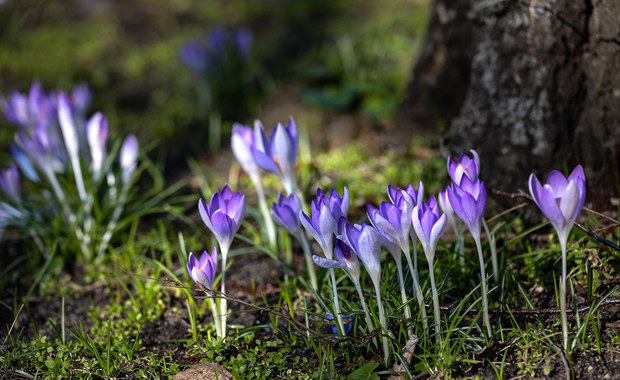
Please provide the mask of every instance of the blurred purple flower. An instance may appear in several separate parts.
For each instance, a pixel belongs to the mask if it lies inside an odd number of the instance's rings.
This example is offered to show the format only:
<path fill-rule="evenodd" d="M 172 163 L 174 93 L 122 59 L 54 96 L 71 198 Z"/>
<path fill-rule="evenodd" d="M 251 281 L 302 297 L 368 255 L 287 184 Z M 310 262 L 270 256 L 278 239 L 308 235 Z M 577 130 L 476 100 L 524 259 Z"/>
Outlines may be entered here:
<path fill-rule="evenodd" d="M 447 165 L 449 176 L 456 185 L 460 185 L 463 175 L 467 176 L 472 183 L 477 181 L 480 169 L 480 162 L 479 157 L 476 151 L 472 149 L 471 152 L 473 158 L 470 158 L 464 154 L 461 154 L 458 158 L 456 162 L 450 157 L 448 158 Z"/>
<path fill-rule="evenodd" d="M 219 243 L 222 255 L 226 255 L 233 239 L 238 230 L 245 215 L 245 196 L 238 192 L 233 194 L 227 183 L 220 191 L 215 193 L 211 198 L 208 205 L 203 199 L 200 199 L 198 204 L 199 212 L 203 221 L 215 236 Z"/>
<path fill-rule="evenodd" d="M 17 168 L 14 163 L 9 168 L 0 170 L 0 187 L 4 192 L 8 196 L 17 203 L 21 202 L 20 201 L 20 181 L 19 174 Z"/>
<path fill-rule="evenodd" d="M 126 184 L 129 182 L 136 168 L 137 164 L 137 159 L 139 151 L 139 146 L 137 138 L 133 135 L 127 136 L 122 145 L 120 152 L 120 162 L 122 177 L 122 182 Z"/>
<path fill-rule="evenodd" d="M 544 186 L 539 181 L 535 175 L 531 174 L 529 181 L 529 190 L 534 200 L 542 212 L 550 221 L 556 230 L 561 241 L 566 242 L 570 231 L 585 201 L 586 190 L 585 185 L 585 176 L 582 166 L 578 165 L 567 178 L 560 172 L 555 170 L 550 173 Z"/>
<path fill-rule="evenodd" d="M 28 158 L 33 163 L 39 167 L 43 171 L 59 172 L 63 170 L 66 158 L 63 147 L 58 135 L 52 132 L 50 127 L 40 123 L 34 130 L 30 138 L 24 130 L 18 131 L 15 137 L 15 141 L 17 145 Z"/>
<path fill-rule="evenodd" d="M 468 176 L 463 176 L 459 185 L 452 183 L 447 191 L 449 201 L 456 215 L 466 224 L 472 235 L 479 237 L 480 233 L 481 225 L 486 205 L 487 195 L 484 183 L 478 179 L 472 183 Z"/>
<path fill-rule="evenodd" d="M 269 140 L 266 137 L 262 124 L 259 122 L 255 123 L 255 144 L 252 148 L 253 155 L 256 162 L 260 167 L 269 172 L 278 176 L 288 195 L 294 191 L 294 172 L 298 141 L 298 136 L 295 122 L 292 117 L 289 117 L 289 122 L 286 127 L 279 123 L 271 133 Z"/>
<path fill-rule="evenodd" d="M 108 131 L 109 133 L 107 118 L 99 112 L 97 112 L 91 117 L 86 126 L 87 132 L 87 138 L 90 150 L 92 161 L 92 167 L 95 179 L 99 178 L 104 161 L 106 157 L 106 143 L 108 136 Z"/>
<path fill-rule="evenodd" d="M 189 258 L 187 264 L 187 270 L 192 280 L 196 283 L 198 283 L 211 291 L 216 275 L 218 259 L 216 247 L 214 247 L 210 255 L 204 250 L 199 261 L 192 253 L 189 254 Z"/>
<path fill-rule="evenodd" d="M 209 65 L 209 56 L 207 53 L 204 43 L 198 40 L 192 40 L 183 45 L 180 50 L 179 55 L 182 62 L 189 68 L 194 71 L 199 72 L 207 69 Z"/>
<path fill-rule="evenodd" d="M 259 181 L 260 176 L 260 168 L 256 162 L 252 153 L 252 150 L 255 145 L 255 140 L 254 133 L 250 127 L 235 123 L 232 130 L 231 145 L 234 154 L 237 160 L 243 169 L 253 182 Z M 260 123 L 258 120 L 254 123 Z"/>
<path fill-rule="evenodd" d="M 27 178 L 34 182 L 38 182 L 39 180 L 38 176 L 33 166 L 33 164 L 24 152 L 23 152 L 16 146 L 12 144 L 9 144 L 9 151 L 12 156 L 19 167 Z"/>
<path fill-rule="evenodd" d="M 49 126 L 56 124 L 56 96 L 53 94 L 48 95 L 43 90 L 39 82 L 34 81 L 27 96 L 16 91 L 12 92 L 9 98 L 3 98 L 1 104 L 6 117 L 10 122 L 31 132 L 39 125 Z"/>
<path fill-rule="evenodd" d="M 225 61 L 230 54 L 233 54 L 240 58 L 246 59 L 250 54 L 252 42 L 252 34 L 250 30 L 246 28 L 235 29 L 231 30 L 224 27 L 218 26 L 206 32 L 202 39 L 192 40 L 183 45 L 179 52 L 180 59 L 187 67 L 196 72 L 208 71 L 216 68 L 216 63 Z"/>
<path fill-rule="evenodd" d="M 92 91 L 87 84 L 83 83 L 79 83 L 81 84 L 74 85 L 70 94 L 69 98 L 69 102 L 72 110 L 74 114 L 78 116 L 79 118 L 84 119 L 87 111 L 89 107 L 92 100 L 93 95 Z"/>
<path fill-rule="evenodd" d="M 418 237 L 425 252 L 427 258 L 430 262 L 434 259 L 434 255 L 438 241 L 445 227 L 447 218 L 445 214 L 440 214 L 439 208 L 433 195 L 430 195 L 428 203 L 422 202 L 415 206 L 412 213 L 412 223 Z"/>
<path fill-rule="evenodd" d="M 273 218 L 277 224 L 284 228 L 292 235 L 297 237 L 300 232 L 300 226 L 299 213 L 301 210 L 301 203 L 298 197 L 294 193 L 287 197 L 280 192 L 278 198 L 278 203 L 273 203 L 273 207 L 271 211 Z"/>

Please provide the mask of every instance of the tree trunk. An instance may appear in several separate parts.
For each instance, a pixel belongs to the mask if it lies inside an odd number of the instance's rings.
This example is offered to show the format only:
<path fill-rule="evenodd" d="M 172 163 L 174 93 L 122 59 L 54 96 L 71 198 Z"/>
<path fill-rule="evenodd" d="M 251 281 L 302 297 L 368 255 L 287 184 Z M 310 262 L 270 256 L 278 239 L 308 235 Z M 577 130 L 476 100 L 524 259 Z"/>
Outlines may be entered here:
<path fill-rule="evenodd" d="M 618 194 L 620 185 L 620 0 L 583 1 L 575 0 L 460 0 L 436 2 L 422 54 L 414 70 L 414 76 L 396 120 L 396 128 L 401 134 L 442 131 L 447 134 L 450 151 L 455 154 L 476 148 L 482 160 L 482 177 L 489 186 L 508 191 L 527 188 L 527 177 L 533 172 L 544 179 L 552 169 L 558 169 L 567 174 L 575 164 L 582 164 L 586 172 L 588 199 L 603 207 L 601 203 Z"/>

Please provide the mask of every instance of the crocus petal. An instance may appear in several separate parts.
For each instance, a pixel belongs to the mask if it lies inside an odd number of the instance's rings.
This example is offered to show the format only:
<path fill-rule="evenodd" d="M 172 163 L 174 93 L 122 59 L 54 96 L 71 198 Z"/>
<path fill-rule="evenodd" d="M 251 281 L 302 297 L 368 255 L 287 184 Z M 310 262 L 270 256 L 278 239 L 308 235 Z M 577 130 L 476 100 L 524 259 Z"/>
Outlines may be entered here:
<path fill-rule="evenodd" d="M 430 234 L 431 248 L 431 249 L 433 253 L 435 252 L 438 241 L 442 234 L 444 230 L 446 223 L 446 215 L 444 214 L 443 213 L 433 226 Z"/>
<path fill-rule="evenodd" d="M 565 189 L 564 193 L 560 202 L 560 210 L 567 225 L 572 226 L 580 210 L 579 208 L 579 190 L 576 185 L 574 181 L 570 181 L 568 185 Z"/>
<path fill-rule="evenodd" d="M 345 266 L 344 264 L 336 260 L 328 259 L 313 255 L 312 258 L 315 264 L 323 268 L 344 268 Z"/>
<path fill-rule="evenodd" d="M 137 138 L 133 135 L 129 135 L 125 140 L 121 148 L 120 155 L 120 164 L 122 172 L 122 179 L 123 183 L 128 183 L 135 169 L 138 155 L 139 147 Z"/>
<path fill-rule="evenodd" d="M 211 230 L 213 230 L 213 226 L 212 225 L 210 216 L 208 212 L 208 207 L 206 203 L 203 199 L 199 199 L 198 206 L 199 212 L 202 219 L 206 226 Z"/>
<path fill-rule="evenodd" d="M 555 195 L 559 195 L 563 194 L 565 189 L 569 185 L 567 180 L 562 173 L 554 169 L 549 175 L 547 179 L 546 184 L 550 186 L 553 191 Z"/>

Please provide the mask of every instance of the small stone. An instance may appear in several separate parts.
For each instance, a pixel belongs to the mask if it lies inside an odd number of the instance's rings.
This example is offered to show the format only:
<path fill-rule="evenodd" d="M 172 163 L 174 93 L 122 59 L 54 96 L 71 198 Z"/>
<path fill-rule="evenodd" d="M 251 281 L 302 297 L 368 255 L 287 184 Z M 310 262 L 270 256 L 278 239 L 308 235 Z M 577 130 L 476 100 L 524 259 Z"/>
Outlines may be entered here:
<path fill-rule="evenodd" d="M 607 374 L 602 378 L 605 380 L 611 379 L 611 375 L 609 373 Z"/>
<path fill-rule="evenodd" d="M 196 365 L 176 374 L 173 380 L 229 380 L 234 379 L 230 372 L 220 365 L 216 363 L 209 363 L 203 363 Z"/>
<path fill-rule="evenodd" d="M 587 372 L 590 373 L 592 373 L 594 369 L 593 366 L 589 365 L 587 368 Z"/>

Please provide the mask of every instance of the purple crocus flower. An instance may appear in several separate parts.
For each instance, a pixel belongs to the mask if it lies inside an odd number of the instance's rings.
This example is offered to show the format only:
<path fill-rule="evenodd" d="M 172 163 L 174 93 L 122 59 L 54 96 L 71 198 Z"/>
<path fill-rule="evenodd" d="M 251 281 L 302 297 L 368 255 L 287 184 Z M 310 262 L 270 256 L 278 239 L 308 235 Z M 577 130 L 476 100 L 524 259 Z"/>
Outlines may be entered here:
<path fill-rule="evenodd" d="M 243 169 L 253 182 L 256 183 L 260 178 L 260 168 L 256 162 L 252 153 L 252 149 L 255 145 L 255 139 L 253 131 L 250 127 L 235 123 L 232 130 L 231 145 L 234 154 L 237 160 Z M 260 123 L 258 120 L 254 123 Z"/>
<path fill-rule="evenodd" d="M 396 195 L 397 203 L 382 202 L 379 209 L 369 204 L 367 206 L 367 216 L 382 238 L 383 244 L 394 257 L 396 260 L 400 260 L 400 251 L 409 251 L 409 235 L 411 228 L 411 206 L 404 198 L 401 192 L 400 196 Z"/>
<path fill-rule="evenodd" d="M 323 268 L 341 268 L 346 270 L 353 280 L 355 282 L 359 282 L 360 270 L 358 258 L 349 245 L 342 240 L 338 239 L 335 244 L 334 251 L 335 260 L 324 258 L 314 255 L 312 257 L 315 264 Z M 346 222 L 346 218 L 344 218 Z"/>
<path fill-rule="evenodd" d="M 448 158 L 447 165 L 449 176 L 456 185 L 460 185 L 463 175 L 467 176 L 472 183 L 477 181 L 480 169 L 480 162 L 479 157 L 476 151 L 472 149 L 471 151 L 473 158 L 471 158 L 464 154 L 461 154 L 458 158 L 456 162 L 450 157 Z"/>
<path fill-rule="evenodd" d="M 238 53 L 243 57 L 247 57 L 249 56 L 252 44 L 252 32 L 247 28 L 242 28 L 237 30 L 234 34 L 233 39 L 233 45 Z"/>
<path fill-rule="evenodd" d="M 352 313 L 350 314 L 342 315 L 342 319 L 344 327 L 344 335 L 348 335 L 352 328 L 354 324 L 355 316 L 356 318 L 356 313 Z M 332 333 L 336 335 L 339 333 L 338 330 L 337 324 L 332 323 L 331 325 L 331 329 Z M 335 320 L 334 319 L 334 315 L 328 312 L 326 314 L 326 318 L 331 321 Z"/>
<path fill-rule="evenodd" d="M 255 123 L 255 144 L 252 148 L 252 152 L 257 164 L 262 168 L 267 171 L 278 176 L 288 195 L 294 191 L 294 170 L 296 158 L 298 139 L 296 125 L 292 117 L 289 117 L 289 122 L 286 127 L 279 123 L 271 134 L 269 140 L 266 137 L 262 124 L 259 122 Z"/>
<path fill-rule="evenodd" d="M 448 198 L 453 209 L 456 215 L 466 224 L 472 235 L 479 237 L 483 215 L 485 210 L 487 197 L 486 189 L 484 183 L 478 179 L 473 184 L 468 176 L 463 176 L 459 185 L 452 183 L 448 190 Z"/>
<path fill-rule="evenodd" d="M 381 251 L 379 234 L 373 227 L 365 223 L 358 225 L 352 225 L 348 222 L 343 225 L 342 229 L 343 235 L 338 237 L 343 240 L 352 248 L 364 265 L 372 280 L 376 287 L 379 287 L 381 270 L 380 261 L 380 255 Z"/>
<path fill-rule="evenodd" d="M 17 203 L 21 202 L 20 201 L 20 181 L 19 174 L 15 165 L 16 164 L 11 164 L 11 166 L 7 169 L 0 170 L 0 188 L 13 200 Z"/>
<path fill-rule="evenodd" d="M 89 106 L 92 100 L 93 95 L 92 91 L 87 84 L 81 83 L 74 86 L 73 87 L 71 92 L 69 98 L 70 105 L 73 112 L 75 114 L 80 118 L 84 119 Z"/>
<path fill-rule="evenodd" d="M 582 166 L 578 165 L 567 178 L 560 172 L 555 170 L 550 173 L 544 186 L 539 181 L 535 175 L 531 174 L 529 181 L 529 190 L 534 200 L 542 212 L 550 221 L 556 230 L 561 241 L 566 242 L 570 231 L 585 201 L 585 176 Z"/>
<path fill-rule="evenodd" d="M 238 230 L 245 215 L 245 196 L 238 192 L 233 194 L 227 183 L 220 191 L 215 193 L 211 198 L 208 205 L 203 199 L 200 199 L 198 204 L 199 212 L 203 221 L 215 236 L 219 243 L 221 252 L 224 260 L 233 239 Z"/>
<path fill-rule="evenodd" d="M 410 213 L 413 208 L 420 202 L 422 201 L 424 194 L 424 184 L 420 181 L 417 190 L 410 184 L 407 185 L 406 189 L 402 190 L 399 188 L 395 188 L 388 184 L 388 196 L 391 202 L 401 209 L 405 213 Z M 414 244 L 414 253 L 415 251 L 415 244 L 417 237 L 412 225 L 410 225 L 409 233 L 410 237 Z M 404 200 L 408 205 L 407 210 L 405 210 L 405 203 L 400 203 L 400 198 L 404 198 Z M 408 252 L 408 248 L 403 251 Z"/>
<path fill-rule="evenodd" d="M 56 105 L 55 96 L 46 94 L 39 83 L 35 81 L 32 85 L 28 94 L 24 95 L 18 92 L 14 91 L 8 99 L 3 99 L 1 104 L 7 119 L 14 124 L 24 128 L 31 132 L 40 124 L 47 126 L 56 124 Z"/>
<path fill-rule="evenodd" d="M 453 225 L 456 232 L 456 225 L 455 214 L 448 197 L 448 193 L 450 190 L 450 185 L 445 189 L 440 191 L 438 197 L 439 203 L 441 210 L 445 213 L 447 217 L 449 222 Z"/>
<path fill-rule="evenodd" d="M 34 130 L 31 136 L 28 136 L 24 130 L 20 130 L 15 136 L 15 141 L 17 145 L 28 158 L 32 162 L 45 172 L 59 172 L 63 170 L 66 156 L 62 148 L 62 143 L 59 139 L 58 135 L 51 132 L 49 127 L 43 124 L 39 124 Z"/>
<path fill-rule="evenodd" d="M 214 247 L 210 256 L 206 250 L 203 252 L 199 260 L 190 252 L 187 264 L 187 270 L 192 280 L 210 290 L 212 289 L 216 275 L 218 260 L 217 251 L 215 247 Z"/>
<path fill-rule="evenodd" d="M 425 252 L 426 257 L 429 261 L 433 260 L 438 241 L 445 227 L 447 219 L 445 214 L 441 214 L 435 199 L 434 195 L 430 195 L 428 203 L 422 202 L 414 207 L 412 214 L 412 223 L 418 237 Z"/>
<path fill-rule="evenodd" d="M 9 144 L 9 151 L 15 160 L 16 163 L 22 171 L 25 176 L 30 180 L 34 182 L 38 182 L 39 180 L 38 176 L 33 166 L 33 164 L 25 153 L 20 150 L 19 148 L 12 144 Z"/>
<path fill-rule="evenodd" d="M 122 145 L 120 152 L 120 162 L 122 181 L 124 184 L 128 183 L 132 176 L 136 168 L 137 164 L 137 159 L 139 150 L 139 146 L 137 138 L 133 135 L 127 136 Z"/>
<path fill-rule="evenodd" d="M 294 193 L 287 197 L 280 192 L 278 198 L 278 203 L 273 203 L 273 207 L 271 213 L 276 223 L 287 230 L 293 236 L 299 237 L 300 229 L 299 213 L 301 210 L 301 203 L 298 197 Z"/>
<path fill-rule="evenodd" d="M 320 246 L 326 258 L 331 259 L 333 256 L 333 246 L 334 222 L 328 203 L 324 198 L 311 201 L 311 217 L 307 216 L 301 209 L 299 212 L 299 219 L 304 228 L 311 234 Z"/>
<path fill-rule="evenodd" d="M 99 178 L 104 161 L 106 157 L 106 143 L 108 136 L 108 131 L 109 133 L 107 118 L 102 113 L 98 112 L 91 117 L 86 126 L 87 134 L 87 138 L 90 150 L 92 161 L 92 167 L 94 175 L 94 178 Z"/>
<path fill-rule="evenodd" d="M 193 40 L 184 44 L 181 48 L 179 52 L 179 56 L 182 62 L 190 69 L 196 72 L 200 72 L 206 69 L 209 65 L 209 56 L 207 53 L 204 43 L 198 40 Z"/>
<path fill-rule="evenodd" d="M 332 215 L 334 222 L 334 232 L 337 233 L 337 227 L 340 219 L 347 216 L 350 202 L 350 195 L 348 189 L 344 187 L 342 198 L 335 189 L 331 189 L 329 197 L 319 188 L 317 190 L 317 202 L 326 202 Z"/>

